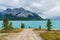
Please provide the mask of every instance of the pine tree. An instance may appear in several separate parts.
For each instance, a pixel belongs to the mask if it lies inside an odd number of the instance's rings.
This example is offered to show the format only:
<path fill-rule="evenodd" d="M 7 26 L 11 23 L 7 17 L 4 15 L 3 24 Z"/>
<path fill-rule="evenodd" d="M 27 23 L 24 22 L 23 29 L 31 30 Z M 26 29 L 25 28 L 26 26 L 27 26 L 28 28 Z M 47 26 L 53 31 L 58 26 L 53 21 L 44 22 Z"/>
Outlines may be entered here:
<path fill-rule="evenodd" d="M 39 29 L 41 29 L 41 26 L 39 24 Z"/>
<path fill-rule="evenodd" d="M 3 24 L 3 28 L 4 32 L 8 32 L 9 26 L 8 28 L 9 24 L 9 21 L 8 17 L 4 17 Z"/>
<path fill-rule="evenodd" d="M 25 28 L 25 26 L 22 22 L 21 24 L 21 28 Z"/>
<path fill-rule="evenodd" d="M 51 22 L 51 21 L 52 20 L 48 19 L 47 23 L 47 27 L 46 25 L 48 31 L 52 30 L 51 29 L 51 25 L 52 27 Z"/>
<path fill-rule="evenodd" d="M 12 30 L 13 29 L 12 22 L 10 22 L 9 26 L 9 30 Z"/>
<path fill-rule="evenodd" d="M 29 28 L 31 28 L 30 25 Z"/>

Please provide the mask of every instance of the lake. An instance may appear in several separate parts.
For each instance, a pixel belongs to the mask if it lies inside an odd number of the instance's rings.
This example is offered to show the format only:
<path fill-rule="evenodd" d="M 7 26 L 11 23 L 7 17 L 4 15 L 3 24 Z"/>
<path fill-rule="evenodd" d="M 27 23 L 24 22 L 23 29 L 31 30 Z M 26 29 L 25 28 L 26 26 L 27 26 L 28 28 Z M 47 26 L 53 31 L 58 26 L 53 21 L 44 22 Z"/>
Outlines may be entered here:
<path fill-rule="evenodd" d="M 40 25 L 43 29 L 47 27 L 46 26 L 47 21 L 9 21 L 12 22 L 13 27 L 16 28 L 20 28 L 22 22 L 23 23 L 25 24 L 25 28 L 28 28 L 30 26 L 32 28 L 38 28 L 39 26 Z M 54 21 L 52 21 L 52 29 L 59 30 L 60 30 L 60 21 L 56 20 Z M 2 28 L 3 21 L 0 21 L 0 28 Z"/>

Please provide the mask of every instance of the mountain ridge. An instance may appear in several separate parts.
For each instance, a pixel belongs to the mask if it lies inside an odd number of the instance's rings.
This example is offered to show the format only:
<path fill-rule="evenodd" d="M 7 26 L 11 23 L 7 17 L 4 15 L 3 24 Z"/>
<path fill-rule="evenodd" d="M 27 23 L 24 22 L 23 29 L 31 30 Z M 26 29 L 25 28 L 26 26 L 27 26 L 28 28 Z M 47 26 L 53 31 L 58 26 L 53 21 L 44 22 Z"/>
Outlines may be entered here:
<path fill-rule="evenodd" d="M 6 16 L 11 20 L 42 20 L 42 16 L 41 18 L 37 13 L 32 12 L 21 7 L 19 8 L 12 8 L 14 9 L 8 8 L 2 12 L 0 12 L 0 19 L 2 19 Z"/>

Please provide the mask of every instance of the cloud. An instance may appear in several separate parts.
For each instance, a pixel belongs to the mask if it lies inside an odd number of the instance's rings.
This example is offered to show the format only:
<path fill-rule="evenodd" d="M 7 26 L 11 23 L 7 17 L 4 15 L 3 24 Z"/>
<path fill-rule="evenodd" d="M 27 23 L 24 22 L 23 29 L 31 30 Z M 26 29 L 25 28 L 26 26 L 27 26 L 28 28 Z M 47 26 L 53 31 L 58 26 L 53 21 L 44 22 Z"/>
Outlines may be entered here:
<path fill-rule="evenodd" d="M 60 3 L 53 8 L 45 12 L 44 13 L 49 16 L 46 17 L 56 17 L 60 16 Z"/>
<path fill-rule="evenodd" d="M 0 0 L 0 6 L 2 6 L 8 8 L 12 8 L 19 7 L 19 3 L 21 3 L 17 0 Z"/>
<path fill-rule="evenodd" d="M 35 12 L 39 13 L 38 14 L 44 18 L 49 18 L 53 17 L 60 16 L 60 10 L 59 12 L 60 8 L 60 0 L 0 0 L 0 9 L 13 8 L 17 8 L 22 7 L 28 10 Z M 42 14 L 43 15 L 41 15 L 41 14 Z"/>

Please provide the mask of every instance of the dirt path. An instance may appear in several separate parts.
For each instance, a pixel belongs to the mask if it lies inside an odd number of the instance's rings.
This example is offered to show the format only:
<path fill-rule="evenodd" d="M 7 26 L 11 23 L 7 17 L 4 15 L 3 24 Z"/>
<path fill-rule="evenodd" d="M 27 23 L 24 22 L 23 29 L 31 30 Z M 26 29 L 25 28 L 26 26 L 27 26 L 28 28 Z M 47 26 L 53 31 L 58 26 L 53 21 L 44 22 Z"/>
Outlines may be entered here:
<path fill-rule="evenodd" d="M 33 29 L 24 29 L 22 32 L 14 34 L 12 34 L 6 38 L 8 39 L 6 40 L 42 40 L 41 37 L 37 36 L 32 30 Z"/>

